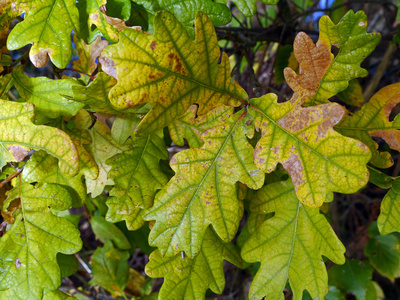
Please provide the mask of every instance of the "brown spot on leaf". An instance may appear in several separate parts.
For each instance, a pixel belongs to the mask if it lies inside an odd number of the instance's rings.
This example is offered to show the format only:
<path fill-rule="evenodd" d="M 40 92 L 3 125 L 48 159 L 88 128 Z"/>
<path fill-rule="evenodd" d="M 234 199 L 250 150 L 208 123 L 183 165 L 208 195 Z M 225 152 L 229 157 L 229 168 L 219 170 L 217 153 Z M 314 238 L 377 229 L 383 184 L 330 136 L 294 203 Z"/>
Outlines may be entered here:
<path fill-rule="evenodd" d="M 150 49 L 154 51 L 156 49 L 157 45 L 158 45 L 156 41 L 153 41 L 150 45 Z"/>
<path fill-rule="evenodd" d="M 19 145 L 11 145 L 7 147 L 7 149 L 11 154 L 14 158 L 16 162 L 20 162 L 28 155 L 29 151 L 29 149 Z"/>
<path fill-rule="evenodd" d="M 292 179 L 294 186 L 297 187 L 304 183 L 305 181 L 303 177 L 304 177 L 304 170 L 303 165 L 298 155 L 297 154 L 293 154 L 282 164 L 285 169 L 290 175 Z"/>

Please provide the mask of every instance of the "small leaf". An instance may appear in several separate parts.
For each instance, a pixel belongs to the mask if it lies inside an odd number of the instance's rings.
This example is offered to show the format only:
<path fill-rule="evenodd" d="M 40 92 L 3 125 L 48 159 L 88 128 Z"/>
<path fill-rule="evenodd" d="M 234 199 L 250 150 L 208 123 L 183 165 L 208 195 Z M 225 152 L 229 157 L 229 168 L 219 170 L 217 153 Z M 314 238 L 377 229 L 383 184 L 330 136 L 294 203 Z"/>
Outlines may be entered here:
<path fill-rule="evenodd" d="M 0 100 L 0 128 L 2 128 L 0 135 L 0 166 L 4 166 L 6 161 L 22 161 L 28 153 L 30 149 L 40 150 L 44 150 L 49 154 L 58 159 L 61 172 L 67 176 L 73 176 L 79 171 L 79 160 L 77 150 L 70 137 L 65 133 L 59 129 L 46 126 L 36 126 L 31 121 L 33 114 L 33 105 L 29 103 L 22 103 Z"/>
<path fill-rule="evenodd" d="M 126 250 L 132 248 L 128 240 L 122 232 L 113 224 L 108 222 L 101 216 L 92 216 L 90 220 L 91 226 L 93 231 L 96 236 L 102 243 L 106 243 L 108 241 L 112 241 L 116 248 L 118 248 L 122 250 Z"/>
<path fill-rule="evenodd" d="M 331 200 L 333 196 L 332 192 L 353 193 L 363 187 L 368 181 L 369 174 L 366 165 L 370 158 L 370 154 L 368 148 L 360 142 L 343 136 L 333 130 L 333 126 L 339 122 L 345 113 L 345 109 L 337 103 L 331 103 L 310 107 L 302 108 L 300 99 L 296 104 L 293 100 L 283 103 L 277 103 L 277 95 L 269 94 L 260 98 L 251 100 L 249 114 L 254 117 L 255 125 L 261 129 L 262 136 L 255 149 L 255 162 L 258 168 L 268 173 L 274 170 L 279 161 L 291 176 L 295 188 L 296 194 L 300 201 L 310 207 L 319 207 L 325 202 Z"/>
<path fill-rule="evenodd" d="M 107 241 L 103 248 L 98 247 L 91 258 L 92 262 L 93 279 L 88 283 L 91 285 L 99 285 L 109 291 L 113 297 L 123 296 L 124 292 L 123 291 L 128 281 L 129 275 L 129 266 L 127 262 L 129 255 L 129 251 L 122 251 L 114 248 L 111 241 Z"/>
<path fill-rule="evenodd" d="M 218 237 L 209 227 L 204 237 L 199 254 L 192 259 L 184 255 L 177 255 L 170 257 L 163 257 L 158 249 L 149 256 L 149 262 L 146 266 L 146 274 L 153 278 L 164 277 L 165 279 L 159 294 L 159 299 L 176 299 L 174 300 L 204 299 L 205 292 L 209 287 L 213 292 L 220 294 L 223 292 L 225 284 L 225 278 L 223 270 L 223 260 L 225 259 L 238 266 L 241 266 L 241 258 L 235 246 L 231 243 L 224 243 Z"/>
<path fill-rule="evenodd" d="M 384 236 L 390 233 L 395 232 L 400 232 L 400 193 L 396 192 L 392 187 L 387 193 L 383 199 L 380 208 L 380 214 L 378 218 L 377 223 L 380 233 Z"/>
<path fill-rule="evenodd" d="M 3 99 L 8 99 L 8 95 L 7 94 L 13 85 L 13 78 L 11 74 L 7 74 L 5 75 L 0 77 L 0 98 Z"/>
<path fill-rule="evenodd" d="M 201 148 L 189 149 L 176 153 L 169 163 L 176 174 L 156 196 L 154 205 L 146 216 L 146 220 L 157 220 L 149 236 L 150 245 L 158 247 L 161 254 L 170 257 L 184 250 L 192 259 L 199 252 L 206 229 L 211 224 L 217 234 L 224 242 L 228 242 L 235 236 L 243 210 L 241 201 L 238 199 L 236 182 L 239 181 L 254 189 L 261 188 L 265 177 L 256 167 L 253 162 L 253 149 L 246 139 L 247 128 L 242 114 L 243 110 L 233 115 L 228 115 L 221 125 L 210 129 L 204 132 L 201 137 L 205 143 Z"/>
<path fill-rule="evenodd" d="M 73 200 L 72 207 L 81 207 L 86 198 L 86 190 L 82 180 L 82 174 L 80 173 L 72 177 L 64 175 L 57 164 L 57 159 L 51 156 L 47 155 L 47 153 L 43 151 L 36 151 L 31 157 L 25 166 L 23 172 L 23 180 L 28 183 L 38 182 L 39 183 L 56 183 L 68 189 L 73 196 Z"/>
<path fill-rule="evenodd" d="M 111 134 L 113 138 L 119 145 L 123 145 L 127 140 L 130 136 L 133 136 L 138 124 L 139 124 L 140 120 L 140 118 L 133 114 L 124 114 L 116 116 L 111 129 Z"/>
<path fill-rule="evenodd" d="M 335 286 L 341 290 L 347 293 L 351 293 L 356 296 L 357 300 L 366 300 L 366 293 L 368 285 L 372 277 L 372 273 L 373 269 L 368 262 L 363 262 L 356 260 L 346 260 L 346 263 L 342 266 L 333 265 L 328 271 L 329 275 L 329 284 Z"/>
<path fill-rule="evenodd" d="M 238 9 L 247 17 L 250 17 L 256 14 L 257 10 L 257 6 L 256 4 L 257 0 L 234 0 L 233 2 L 237 5 Z M 274 5 L 278 3 L 280 1 L 278 0 L 260 0 L 265 4 L 270 5 Z"/>
<path fill-rule="evenodd" d="M 72 275 L 78 271 L 79 267 L 79 263 L 75 256 L 71 255 L 67 255 L 59 253 L 57 255 L 57 262 L 60 268 L 62 278 L 68 277 Z"/>
<path fill-rule="evenodd" d="M 388 168 L 393 164 L 393 160 L 388 152 L 377 152 L 378 145 L 373 140 L 371 136 L 383 138 L 389 145 L 393 149 L 400 151 L 400 125 L 395 122 L 389 122 L 389 117 L 392 110 L 400 101 L 400 83 L 396 83 L 387 86 L 378 91 L 361 109 L 352 116 L 346 116 L 340 124 L 334 129 L 343 134 L 358 139 L 367 145 L 370 149 L 373 155 L 371 161 L 372 164 L 380 168 Z"/>
<path fill-rule="evenodd" d="M 379 273 L 393 281 L 395 278 L 400 267 L 400 241 L 393 235 L 380 236 L 376 222 L 374 222 L 368 227 L 369 237 L 370 237 L 365 247 L 364 252 L 368 258 L 370 263 Z"/>
<path fill-rule="evenodd" d="M 223 104 L 234 106 L 241 103 L 236 99 L 247 100 L 247 95 L 243 89 L 232 81 L 230 74 L 229 60 L 226 54 L 222 54 L 221 63 L 218 64 L 221 55 L 213 25 L 206 15 L 199 12 L 196 19 L 196 41 L 192 40 L 173 15 L 167 11 L 156 15 L 155 21 L 155 35 L 149 35 L 136 30 L 126 29 L 120 33 L 120 40 L 118 44 L 107 47 L 103 52 L 100 58 L 104 72 L 118 79 L 117 85 L 111 89 L 110 94 L 111 104 L 120 110 L 147 102 L 154 107 L 146 116 L 139 125 L 137 135 L 145 135 L 172 122 L 181 115 L 194 103 L 199 103 L 198 115 L 203 115 L 214 108 Z"/>
<path fill-rule="evenodd" d="M 321 256 L 323 255 L 335 262 L 341 264 L 345 262 L 344 254 L 345 249 L 322 214 L 315 208 L 310 208 L 301 204 L 294 193 L 293 184 L 289 181 L 277 182 L 265 186 L 256 192 L 250 204 L 250 211 L 259 214 L 275 213 L 272 218 L 267 219 L 262 223 L 253 223 L 253 227 L 249 229 L 251 235 L 242 248 L 242 256 L 245 261 L 250 262 L 261 261 L 261 268 L 257 273 L 250 288 L 249 298 L 258 299 L 265 296 L 269 299 L 283 299 L 282 293 L 288 279 L 293 293 L 293 299 L 302 299 L 303 289 L 308 291 L 313 299 L 323 299 L 328 289 L 328 279 L 325 265 Z"/>
<path fill-rule="evenodd" d="M 50 208 L 58 210 L 64 210 L 69 208 L 72 201 L 71 197 L 66 189 L 56 184 L 45 184 L 39 187 L 35 187 L 29 184 L 17 185 L 9 194 L 8 202 L 16 198 L 20 198 L 22 207 L 14 223 L 0 241 L 0 252 L 2 256 L 0 262 L 0 290 L 6 290 L 4 299 L 21 298 L 42 300 L 44 290 L 56 290 L 61 283 L 61 274 L 56 258 L 57 253 L 72 254 L 80 250 L 82 245 L 79 232 L 72 223 L 65 219 L 56 216 L 51 213 Z M 7 210 L 7 201 L 3 207 Z"/>
<path fill-rule="evenodd" d="M 66 79 L 52 80 L 46 77 L 30 77 L 24 74 L 22 68 L 17 68 L 12 74 L 14 84 L 21 96 L 35 105 L 35 110 L 39 111 L 49 118 L 56 118 L 60 116 L 74 116 L 84 105 L 81 103 L 65 99 L 63 95 L 72 96 L 72 87 L 78 85 L 77 81 L 71 78 Z"/>
<path fill-rule="evenodd" d="M 343 91 L 338 93 L 337 95 L 340 100 L 349 105 L 357 107 L 361 107 L 364 105 L 365 101 L 362 91 L 362 87 L 357 79 L 351 79 L 353 80 L 349 81 L 349 85 L 346 90 Z"/>
<path fill-rule="evenodd" d="M 78 51 L 78 55 L 79 59 L 71 63 L 74 69 L 82 72 L 91 76 L 96 69 L 97 65 L 96 60 L 100 55 L 102 51 L 108 44 L 108 42 L 104 40 L 103 41 L 99 35 L 96 39 L 91 45 L 87 45 L 82 39 L 78 39 L 76 35 L 74 35 L 74 42 Z M 90 78 L 82 74 L 80 79 L 83 79 L 86 85 L 89 82 Z"/>
<path fill-rule="evenodd" d="M 333 60 L 323 77 L 310 104 L 318 104 L 327 102 L 329 98 L 346 89 L 353 78 L 364 77 L 369 73 L 364 69 L 359 66 L 365 58 L 374 50 L 381 38 L 380 34 L 374 33 L 366 33 L 367 25 L 367 17 L 363 11 L 354 12 L 350 9 L 336 26 L 328 16 L 322 16 L 319 22 L 320 35 L 318 43 L 325 44 L 330 48 L 332 46 L 339 48 L 339 52 Z"/>
<path fill-rule="evenodd" d="M 76 0 L 16 0 L 16 8 L 25 13 L 25 20 L 19 23 L 14 27 L 9 36 L 7 42 L 7 48 L 10 50 L 15 50 L 23 47 L 29 43 L 33 44 L 30 51 L 30 59 L 37 68 L 43 67 L 47 62 L 49 55 L 52 62 L 60 69 L 65 68 L 71 60 L 72 53 L 70 32 L 73 30 L 77 33 L 79 32 L 79 20 L 78 11 L 75 5 Z"/>
<path fill-rule="evenodd" d="M 108 159 L 116 154 L 120 153 L 127 149 L 127 147 L 118 145 L 111 137 L 111 132 L 109 127 L 100 122 L 96 122 L 92 129 L 89 131 L 91 135 L 92 139 L 92 143 L 89 145 L 88 150 L 91 155 L 94 159 L 99 169 L 99 173 L 98 177 L 94 180 L 87 178 L 86 180 L 87 192 L 91 194 L 92 198 L 96 197 L 102 193 L 106 185 L 114 183 L 109 179 L 107 179 L 107 172 L 112 168 L 105 163 Z"/>

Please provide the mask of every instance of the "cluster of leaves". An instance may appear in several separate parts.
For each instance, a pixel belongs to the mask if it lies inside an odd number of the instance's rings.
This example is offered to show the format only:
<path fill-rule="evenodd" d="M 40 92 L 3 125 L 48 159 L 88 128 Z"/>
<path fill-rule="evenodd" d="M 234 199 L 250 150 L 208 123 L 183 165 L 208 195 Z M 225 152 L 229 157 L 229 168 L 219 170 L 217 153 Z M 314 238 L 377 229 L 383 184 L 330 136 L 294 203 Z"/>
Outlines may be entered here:
<path fill-rule="evenodd" d="M 379 90 L 366 105 L 354 98 L 358 78 L 369 74 L 360 65 L 380 41 L 379 33 L 367 33 L 367 18 L 363 11 L 348 11 L 336 25 L 327 15 L 319 19 L 319 40 L 315 43 L 304 31 L 295 35 L 291 60 L 297 69 L 285 68 L 282 74 L 293 92 L 290 100 L 282 102 L 272 93 L 252 98 L 231 76 L 230 58 L 220 48 L 214 27 L 231 22 L 231 10 L 222 1 L 200 0 L 163 1 L 93 0 L 4 1 L 0 2 L 0 40 L 6 40 L 6 48 L 1 49 L 0 76 L 0 164 L 2 175 L 0 199 L 3 222 L 0 244 L 0 299 L 67 299 L 72 297 L 58 289 L 62 279 L 76 273 L 79 264 L 73 255 L 83 247 L 78 225 L 81 216 L 70 211 L 83 211 L 102 247 L 98 247 L 91 257 L 93 277 L 89 284 L 102 286 L 114 297 L 150 299 L 204 299 L 208 289 L 220 295 L 225 289 L 224 259 L 241 268 L 258 266 L 249 291 L 249 299 L 282 299 L 289 288 L 295 300 L 310 296 L 314 299 L 342 299 L 348 292 L 360 299 L 373 299 L 381 289 L 370 279 L 373 269 L 392 280 L 400 275 L 400 241 L 393 233 L 400 232 L 400 193 L 397 189 L 399 179 L 379 171 L 393 166 L 392 154 L 380 150 L 373 137 L 383 139 L 392 150 L 400 151 L 399 117 L 389 120 L 392 110 L 400 101 L 400 84 L 393 84 Z M 329 222 L 328 203 L 334 201 L 334 193 L 352 194 L 365 187 L 369 181 L 388 191 L 382 202 L 377 223 L 371 223 L 365 254 L 369 261 L 345 260 L 345 249 Z M 22 65 L 25 56 L 13 59 L 6 53 L 28 45 L 30 62 L 38 68 L 52 63 L 57 79 L 25 75 Z M 127 264 L 137 246 L 150 256 L 144 272 L 152 278 L 164 277 L 160 293 L 151 293 L 151 283 Z M 256 1 L 236 0 L 237 8 L 247 17 L 256 13 Z M 81 74 L 80 78 L 56 75 L 70 64 L 74 45 L 80 58 L 72 62 L 72 69 Z M 336 95 L 346 99 L 348 104 L 361 108 L 352 114 L 341 104 L 329 101 Z M 170 158 L 171 143 L 182 148 Z M 325 258 L 336 264 L 327 270 Z M 264 4 L 273 5 L 279 1 L 263 0 Z"/>

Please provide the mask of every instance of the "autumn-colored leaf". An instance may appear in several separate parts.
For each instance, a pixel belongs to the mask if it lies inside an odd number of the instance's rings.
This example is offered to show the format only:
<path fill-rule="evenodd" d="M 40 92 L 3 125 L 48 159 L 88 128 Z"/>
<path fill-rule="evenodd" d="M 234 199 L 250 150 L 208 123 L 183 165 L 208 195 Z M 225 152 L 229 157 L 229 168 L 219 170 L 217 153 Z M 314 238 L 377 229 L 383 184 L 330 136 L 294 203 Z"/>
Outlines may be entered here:
<path fill-rule="evenodd" d="M 371 163 L 376 166 L 382 168 L 388 168 L 393 164 L 393 160 L 388 152 L 378 152 L 378 146 L 371 136 L 383 138 L 391 148 L 400 151 L 400 133 L 398 129 L 400 129 L 400 118 L 396 118 L 393 122 L 389 121 L 389 117 L 392 110 L 400 101 L 400 83 L 396 83 L 385 87 L 379 91 L 357 112 L 351 116 L 346 116 L 343 121 L 334 128 L 342 134 L 360 140 L 368 146 L 372 153 Z"/>
<path fill-rule="evenodd" d="M 7 40 L 7 49 L 14 50 L 21 48 L 30 43 L 32 44 L 30 51 L 30 59 L 37 68 L 43 67 L 48 62 L 48 54 L 52 62 L 59 68 L 65 68 L 70 61 L 72 56 L 71 39 L 70 35 L 72 30 L 79 33 L 79 14 L 75 4 L 76 0 L 15 0 L 17 10 L 25 13 L 25 20 L 17 24 L 11 32 Z"/>
<path fill-rule="evenodd" d="M 250 228 L 250 236 L 242 248 L 242 256 L 245 261 L 250 262 L 261 261 L 261 266 L 252 283 L 249 294 L 249 299 L 260 299 L 264 296 L 268 299 L 283 299 L 283 291 L 288 280 L 293 294 L 293 299 L 302 299 L 303 291 L 307 290 L 313 299 L 323 299 L 328 290 L 328 279 L 325 265 L 322 259 L 322 255 L 336 263 L 343 264 L 345 260 L 344 256 L 345 248 L 336 236 L 328 222 L 318 209 L 305 206 L 297 199 L 293 185 L 289 180 L 285 182 L 276 182 L 265 186 L 256 192 L 250 203 L 250 211 L 257 214 L 267 214 L 274 213 L 274 217 L 266 219 L 263 223 L 255 223 L 256 226 Z"/>
<path fill-rule="evenodd" d="M 85 74 L 92 75 L 95 70 L 96 70 L 97 66 L 96 60 L 100 55 L 102 51 L 108 44 L 108 42 L 104 40 L 103 41 L 99 35 L 96 39 L 91 45 L 87 45 L 82 39 L 78 39 L 75 33 L 74 38 L 74 42 L 78 51 L 78 55 L 79 59 L 72 62 L 72 65 L 75 70 L 82 72 L 81 79 L 83 79 L 87 85 L 90 78 L 83 75 Z"/>
<path fill-rule="evenodd" d="M 0 143 L 1 147 L 0 154 L 0 166 L 4 166 L 7 161 L 22 161 L 31 149 L 39 150 L 43 150 L 58 159 L 61 172 L 68 176 L 73 176 L 79 171 L 79 158 L 76 147 L 69 136 L 59 129 L 42 125 L 38 126 L 34 125 L 31 120 L 33 116 L 33 105 L 29 103 L 22 103 L 0 100 L 0 128 L 2 128 L 0 135 Z"/>
<path fill-rule="evenodd" d="M 199 103 L 198 114 L 202 116 L 219 105 L 237 105 L 241 103 L 236 99 L 247 100 L 247 95 L 243 89 L 233 82 L 230 76 L 230 70 L 228 58 L 226 54 L 221 55 L 213 25 L 206 15 L 200 12 L 196 16 L 196 41 L 192 40 L 182 26 L 170 12 L 158 13 L 155 19 L 155 35 L 149 35 L 139 31 L 127 29 L 120 33 L 120 40 L 118 44 L 107 47 L 103 52 L 100 58 L 104 72 L 118 79 L 117 85 L 111 89 L 110 94 L 111 103 L 118 109 L 122 109 L 144 103 L 150 103 L 153 107 L 139 125 L 137 134 L 145 135 L 159 128 L 163 128 L 185 112 L 194 103 Z"/>
<path fill-rule="evenodd" d="M 74 116 L 85 105 L 71 100 L 67 100 L 63 95 L 71 96 L 73 95 L 72 90 L 73 86 L 79 85 L 75 79 L 69 78 L 68 79 L 52 80 L 46 77 L 38 77 L 34 78 L 24 74 L 22 68 L 18 68 L 13 71 L 12 75 L 14 84 L 21 97 L 34 104 L 35 105 L 35 109 L 42 113 L 49 118 L 56 118 L 60 116 Z"/>
<path fill-rule="evenodd" d="M 66 219 L 55 216 L 49 209 L 64 210 L 70 207 L 72 199 L 68 191 L 60 185 L 46 183 L 39 187 L 20 183 L 9 193 L 9 197 L 3 207 L 7 210 L 7 205 L 12 199 L 20 198 L 22 208 L 17 215 L 14 223 L 0 241 L 0 253 L 2 253 L 0 263 L 0 287 L 2 299 L 36 299 L 41 300 L 45 290 L 56 290 L 61 283 L 60 271 L 56 258 L 57 253 L 72 254 L 80 250 L 82 244 L 79 231 L 71 222 Z"/>
<path fill-rule="evenodd" d="M 188 141 L 190 147 L 193 148 L 199 147 L 203 145 L 203 142 L 200 137 L 203 132 L 209 128 L 219 125 L 221 120 L 225 118 L 230 114 L 231 108 L 227 106 L 220 106 L 215 109 L 211 111 L 206 115 L 201 116 L 196 118 L 197 106 L 193 105 L 187 110 L 186 113 L 176 120 L 175 120 L 168 126 L 171 138 L 174 143 L 180 146 L 184 146 L 184 138 Z"/>
<path fill-rule="evenodd" d="M 277 103 L 277 95 L 269 94 L 259 98 L 250 100 L 249 114 L 254 118 L 255 124 L 262 132 L 262 136 L 256 147 L 254 156 L 257 167 L 268 173 L 274 170 L 279 161 L 291 176 L 297 196 L 301 202 L 311 207 L 319 207 L 326 201 L 332 200 L 333 196 L 332 192 L 351 193 L 355 192 L 364 186 L 368 181 L 369 174 L 366 166 L 371 156 L 367 147 L 359 141 L 343 136 L 333 130 L 333 126 L 339 122 L 345 113 L 345 109 L 337 103 L 329 103 L 317 106 L 302 108 L 300 99 L 294 103 L 295 99 L 284 103 Z"/>
<path fill-rule="evenodd" d="M 199 253 L 204 235 L 210 223 L 219 237 L 225 242 L 229 242 L 235 235 L 242 215 L 243 207 L 237 195 L 236 181 L 239 181 L 254 189 L 261 188 L 265 177 L 256 167 L 253 162 L 253 149 L 246 139 L 247 128 L 241 111 L 232 116 L 232 109 L 220 126 L 213 127 L 204 132 L 201 137 L 205 144 L 201 148 L 189 149 L 179 152 L 171 159 L 170 164 L 176 174 L 156 196 L 154 205 L 146 216 L 146 220 L 157 220 L 150 234 L 150 245 L 159 247 L 161 255 L 172 256 L 184 250 L 191 258 Z"/>
<path fill-rule="evenodd" d="M 240 256 L 236 248 L 231 242 L 227 243 L 222 242 L 212 230 L 208 228 L 204 236 L 199 254 L 193 258 L 180 254 L 170 257 L 163 257 L 158 249 L 149 256 L 149 262 L 146 266 L 146 273 L 153 278 L 164 277 L 165 281 L 161 288 L 159 295 L 159 299 L 172 299 L 176 300 L 203 299 L 207 288 L 218 294 L 222 293 L 225 286 L 225 278 L 223 270 L 223 260 L 225 259 L 238 266 L 242 264 Z"/>
<path fill-rule="evenodd" d="M 322 16 L 319 22 L 320 36 L 316 46 L 312 41 L 303 31 L 296 36 L 294 44 L 294 53 L 300 65 L 299 75 L 290 68 L 286 68 L 284 72 L 287 82 L 294 92 L 301 92 L 302 97 L 309 98 L 306 103 L 309 105 L 327 103 L 329 98 L 344 90 L 348 87 L 350 81 L 358 77 L 364 77 L 369 73 L 359 65 L 366 56 L 370 54 L 380 40 L 380 34 L 366 33 L 367 21 L 364 12 L 360 11 L 355 14 L 350 10 L 343 18 L 338 25 L 334 25 L 330 18 L 327 16 Z M 330 50 L 332 46 L 339 48 L 339 53 L 334 57 Z"/>

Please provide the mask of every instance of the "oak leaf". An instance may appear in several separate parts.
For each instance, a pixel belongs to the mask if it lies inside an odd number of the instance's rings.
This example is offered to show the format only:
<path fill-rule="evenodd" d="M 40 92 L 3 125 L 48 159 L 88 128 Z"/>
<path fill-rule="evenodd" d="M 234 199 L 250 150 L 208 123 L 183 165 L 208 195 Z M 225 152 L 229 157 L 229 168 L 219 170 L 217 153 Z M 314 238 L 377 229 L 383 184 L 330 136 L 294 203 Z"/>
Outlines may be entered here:
<path fill-rule="evenodd" d="M 120 42 L 105 49 L 100 57 L 100 61 L 105 72 L 118 80 L 117 85 L 111 89 L 110 94 L 111 103 L 119 110 L 144 103 L 150 103 L 153 107 L 139 125 L 137 134 L 145 135 L 159 128 L 163 128 L 185 112 L 194 103 L 199 103 L 198 114 L 202 116 L 214 108 L 223 104 L 235 106 L 241 103 L 238 99 L 247 100 L 247 95 L 241 87 L 234 83 L 230 76 L 229 58 L 223 53 L 221 57 L 216 35 L 212 22 L 204 13 L 198 12 L 196 19 L 196 41 L 192 40 L 182 26 L 172 14 L 167 12 L 158 13 L 155 18 L 155 34 L 151 35 L 131 29 L 126 29 L 120 32 Z"/>
<path fill-rule="evenodd" d="M 279 161 L 291 176 L 297 196 L 301 202 L 311 207 L 319 207 L 326 201 L 332 200 L 333 196 L 332 192 L 351 193 L 355 192 L 364 186 L 368 181 L 369 173 L 366 167 L 371 155 L 367 147 L 359 141 L 343 136 L 333 130 L 333 126 L 339 122 L 345 113 L 345 109 L 337 103 L 330 103 L 306 108 L 300 107 L 305 97 L 301 97 L 284 103 L 277 103 L 277 95 L 269 94 L 250 101 L 249 114 L 254 117 L 255 125 L 261 130 L 262 136 L 255 148 L 254 156 L 257 167 L 268 173 L 274 170 Z"/>
<path fill-rule="evenodd" d="M 260 299 L 264 296 L 268 299 L 283 299 L 283 291 L 288 280 L 293 294 L 293 299 L 302 299 L 303 291 L 307 290 L 313 299 L 323 299 L 328 290 L 328 278 L 326 268 L 321 256 L 323 255 L 336 263 L 343 264 L 345 260 L 344 254 L 345 248 L 337 237 L 326 219 L 317 208 L 312 208 L 305 206 L 297 199 L 292 182 L 288 181 L 282 182 L 276 182 L 265 186 L 256 192 L 250 203 L 249 208 L 252 213 L 266 215 L 274 212 L 274 216 L 260 223 L 252 222 L 253 226 L 248 229 L 250 236 L 243 245 L 241 253 L 244 260 L 248 262 L 261 262 L 261 266 L 256 275 L 250 288 L 249 299 Z"/>
<path fill-rule="evenodd" d="M 79 33 L 79 14 L 77 9 L 75 0 L 17 0 L 15 3 L 18 10 L 25 13 L 25 19 L 14 27 L 7 40 L 7 48 L 10 50 L 15 50 L 23 47 L 29 43 L 33 44 L 30 50 L 30 59 L 37 68 L 43 67 L 48 62 L 48 54 L 52 62 L 60 69 L 65 68 L 71 60 L 72 55 L 71 30 L 75 31 L 75 33 Z"/>
<path fill-rule="evenodd" d="M 221 125 L 208 129 L 200 136 L 205 143 L 201 148 L 188 149 L 175 154 L 170 162 L 171 168 L 175 171 L 175 175 L 156 196 L 154 205 L 146 215 L 146 220 L 157 220 L 149 236 L 150 245 L 158 247 L 162 255 L 171 256 L 183 251 L 192 259 L 199 252 L 206 229 L 211 224 L 216 233 L 224 242 L 228 242 L 235 236 L 243 211 L 242 202 L 238 199 L 236 183 L 239 181 L 254 189 L 261 188 L 265 177 L 255 166 L 253 160 L 253 149 L 246 139 L 247 127 L 241 111 L 232 116 L 232 108 L 230 114 L 223 118 Z"/>

